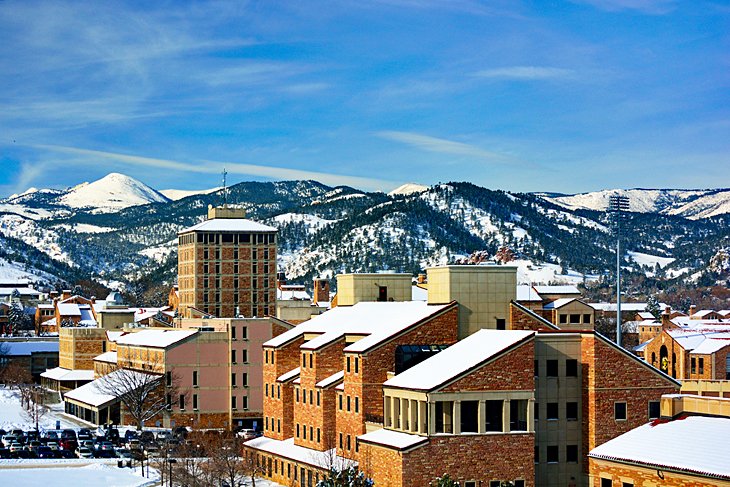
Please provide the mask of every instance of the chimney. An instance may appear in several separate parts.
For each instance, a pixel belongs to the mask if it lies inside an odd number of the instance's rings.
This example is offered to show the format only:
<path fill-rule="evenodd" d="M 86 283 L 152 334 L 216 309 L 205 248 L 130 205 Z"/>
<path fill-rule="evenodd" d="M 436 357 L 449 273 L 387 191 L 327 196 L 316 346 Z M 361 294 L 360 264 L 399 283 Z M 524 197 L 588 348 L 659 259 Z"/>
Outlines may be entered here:
<path fill-rule="evenodd" d="M 330 301 L 330 285 L 328 280 L 319 278 L 314 280 L 313 304 L 317 305 L 320 303 L 326 303 Z"/>
<path fill-rule="evenodd" d="M 662 329 L 668 329 L 672 327 L 670 319 L 671 315 L 671 306 L 667 305 L 664 310 L 664 311 L 661 316 Z"/>
<path fill-rule="evenodd" d="M 695 314 L 697 310 L 697 306 L 693 304 L 694 305 L 690 305 L 689 310 L 689 317 L 691 317 Z"/>
<path fill-rule="evenodd" d="M 62 292 L 61 299 L 63 300 L 67 299 L 71 297 L 71 290 L 64 289 Z"/>

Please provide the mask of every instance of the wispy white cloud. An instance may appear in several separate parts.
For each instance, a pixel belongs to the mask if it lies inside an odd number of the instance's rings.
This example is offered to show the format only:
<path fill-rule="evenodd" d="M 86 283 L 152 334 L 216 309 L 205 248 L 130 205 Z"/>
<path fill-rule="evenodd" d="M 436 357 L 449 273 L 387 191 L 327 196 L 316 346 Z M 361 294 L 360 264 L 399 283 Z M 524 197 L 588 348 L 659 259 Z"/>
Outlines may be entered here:
<path fill-rule="evenodd" d="M 97 164 L 101 161 L 114 162 L 123 164 L 197 173 L 212 174 L 221 173 L 224 168 L 230 173 L 258 177 L 275 180 L 315 180 L 328 185 L 344 185 L 367 190 L 383 191 L 398 186 L 398 182 L 379 179 L 302 170 L 289 168 L 221 161 L 198 161 L 194 163 L 165 159 L 155 158 L 80 148 L 54 145 L 36 145 L 35 148 L 59 153 L 69 154 L 77 157 L 76 163 L 83 164 L 93 163 Z"/>
<path fill-rule="evenodd" d="M 560 79 L 568 78 L 574 75 L 574 71 L 569 69 L 541 66 L 510 66 L 508 67 L 486 69 L 478 71 L 473 75 L 482 78 L 523 80 L 537 80 Z"/>
<path fill-rule="evenodd" d="M 676 0 L 571 0 L 575 3 L 589 4 L 599 9 L 612 12 L 627 10 L 632 10 L 647 14 L 656 15 L 664 15 L 674 10 L 677 4 Z"/>
<path fill-rule="evenodd" d="M 396 131 L 382 131 L 376 133 L 379 137 L 403 143 L 424 151 L 470 157 L 493 162 L 508 163 L 515 161 L 514 158 L 501 154 L 489 151 L 477 146 L 460 142 L 430 136 L 416 133 Z"/>

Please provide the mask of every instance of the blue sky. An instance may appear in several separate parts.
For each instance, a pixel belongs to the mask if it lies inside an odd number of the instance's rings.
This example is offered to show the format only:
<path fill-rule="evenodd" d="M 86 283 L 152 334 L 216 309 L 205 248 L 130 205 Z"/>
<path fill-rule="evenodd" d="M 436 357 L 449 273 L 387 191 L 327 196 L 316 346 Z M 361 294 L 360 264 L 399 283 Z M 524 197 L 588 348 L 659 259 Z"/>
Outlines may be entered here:
<path fill-rule="evenodd" d="M 1 0 L 0 9 L 0 195 L 36 187 L 66 187 L 116 171 L 126 173 L 158 189 L 199 189 L 218 186 L 223 165 L 230 172 L 229 181 L 308 178 L 370 190 L 389 190 L 405 182 L 470 181 L 486 187 L 518 191 L 582 192 L 615 187 L 709 188 L 730 186 L 730 3 L 722 1 L 617 0 L 533 1 L 410 0 L 338 1 L 60 2 Z"/>

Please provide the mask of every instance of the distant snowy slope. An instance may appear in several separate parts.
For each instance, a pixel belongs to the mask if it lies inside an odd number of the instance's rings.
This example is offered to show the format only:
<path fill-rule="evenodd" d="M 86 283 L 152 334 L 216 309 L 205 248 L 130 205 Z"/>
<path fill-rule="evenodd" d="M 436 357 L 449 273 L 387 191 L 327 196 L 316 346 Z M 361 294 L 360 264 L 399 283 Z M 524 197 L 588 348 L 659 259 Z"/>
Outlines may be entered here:
<path fill-rule="evenodd" d="M 99 212 L 111 212 L 132 206 L 141 205 L 156 202 L 168 202 L 169 198 L 134 178 L 118 173 L 111 173 L 101 179 L 90 183 L 83 183 L 72 188 L 65 194 L 58 199 L 58 203 L 73 208 L 92 208 Z"/>
<path fill-rule="evenodd" d="M 618 189 L 570 195 L 540 195 L 545 199 L 559 205 L 572 210 L 579 209 L 587 209 L 605 212 L 611 195 L 621 195 L 629 198 L 629 210 L 634 212 L 672 214 L 694 219 L 713 216 L 730 212 L 730 190 L 685 190 L 663 189 L 643 189 L 638 188 L 626 190 Z"/>
<path fill-rule="evenodd" d="M 170 189 L 160 190 L 159 192 L 170 200 L 175 201 L 191 196 L 196 195 L 204 195 L 219 191 L 222 187 L 218 187 L 209 189 L 201 190 L 184 190 Z"/>
<path fill-rule="evenodd" d="M 418 193 L 423 192 L 429 189 L 430 187 L 414 183 L 406 183 L 393 190 L 388 193 L 389 196 L 400 195 L 406 195 L 414 193 Z"/>

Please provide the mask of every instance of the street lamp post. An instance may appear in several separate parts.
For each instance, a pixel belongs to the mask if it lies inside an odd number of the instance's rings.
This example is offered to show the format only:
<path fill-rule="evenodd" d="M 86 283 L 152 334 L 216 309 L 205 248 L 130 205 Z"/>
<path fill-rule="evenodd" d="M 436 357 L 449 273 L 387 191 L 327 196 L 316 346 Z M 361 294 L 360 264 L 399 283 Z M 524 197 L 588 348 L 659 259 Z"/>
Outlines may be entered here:
<path fill-rule="evenodd" d="M 621 320 L 621 285 L 620 281 L 621 255 L 620 248 L 621 222 L 622 216 L 624 211 L 628 210 L 629 206 L 629 201 L 628 197 L 616 194 L 610 196 L 608 210 L 609 215 L 613 216 L 613 223 L 616 230 L 616 301 L 617 305 L 616 316 L 616 341 L 617 345 L 622 346 Z"/>

